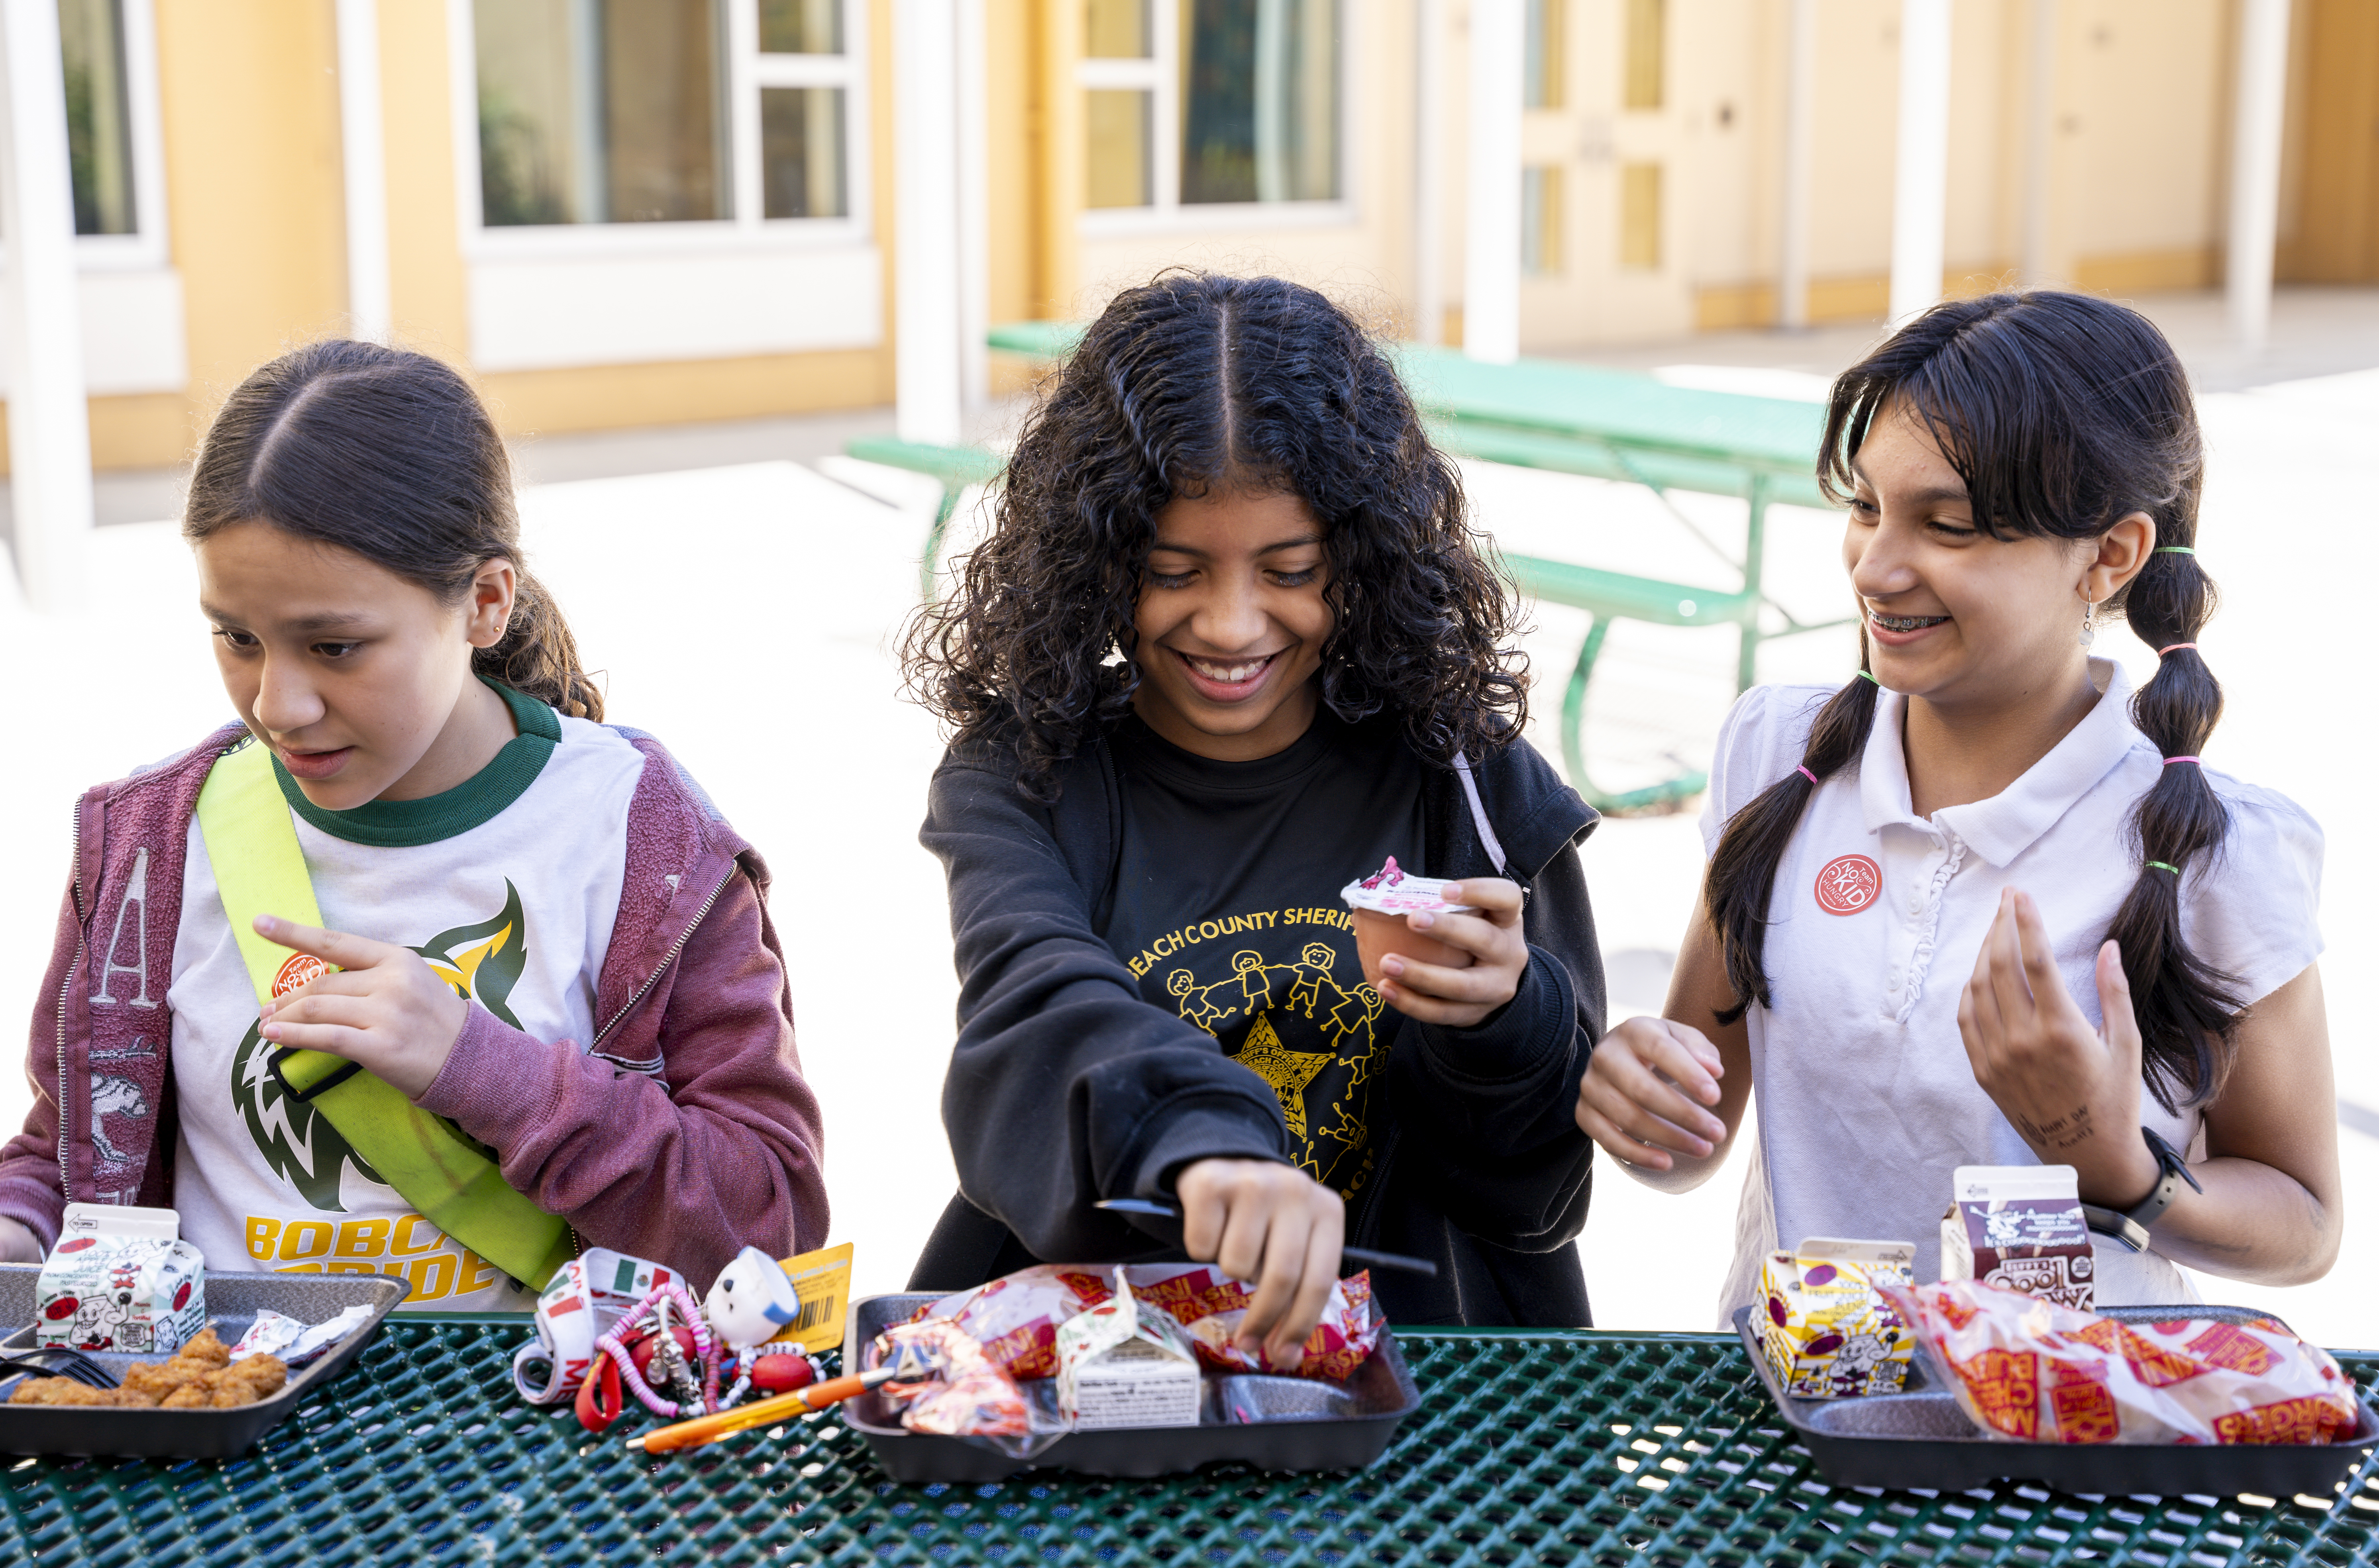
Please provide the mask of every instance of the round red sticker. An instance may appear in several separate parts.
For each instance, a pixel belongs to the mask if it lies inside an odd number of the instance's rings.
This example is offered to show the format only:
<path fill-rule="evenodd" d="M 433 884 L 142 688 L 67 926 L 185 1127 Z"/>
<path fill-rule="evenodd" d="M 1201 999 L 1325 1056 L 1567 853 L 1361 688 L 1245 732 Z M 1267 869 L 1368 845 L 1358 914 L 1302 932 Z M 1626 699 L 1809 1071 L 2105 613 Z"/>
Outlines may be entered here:
<path fill-rule="evenodd" d="M 1873 859 L 1860 854 L 1845 854 L 1830 862 L 1818 873 L 1814 889 L 1817 904 L 1828 912 L 1836 915 L 1854 915 L 1873 902 L 1880 888 L 1880 868 Z"/>
<path fill-rule="evenodd" d="M 331 971 L 331 967 L 322 960 L 309 954 L 296 953 L 284 961 L 276 974 L 272 988 L 272 997 L 278 998 L 320 976 Z"/>

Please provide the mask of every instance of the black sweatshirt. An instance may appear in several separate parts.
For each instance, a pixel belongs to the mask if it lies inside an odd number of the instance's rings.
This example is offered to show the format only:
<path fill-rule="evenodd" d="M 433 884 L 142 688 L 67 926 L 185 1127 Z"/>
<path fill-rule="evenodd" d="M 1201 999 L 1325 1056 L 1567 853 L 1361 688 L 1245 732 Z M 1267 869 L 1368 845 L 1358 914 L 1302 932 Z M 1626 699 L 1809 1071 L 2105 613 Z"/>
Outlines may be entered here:
<path fill-rule="evenodd" d="M 1104 1197 L 1166 1197 L 1180 1167 L 1208 1156 L 1286 1160 L 1286 1128 L 1273 1088 L 1226 1055 L 1212 1034 L 1142 1000 L 1138 981 L 1101 936 L 1121 853 L 1122 798 L 1112 753 L 1102 737 L 1060 771 L 1058 803 L 1042 807 L 1016 789 L 1013 754 L 994 744 L 950 752 L 935 773 L 922 841 L 947 867 L 960 992 L 960 1028 L 942 1103 L 961 1186 L 916 1264 L 912 1289 L 961 1289 L 1038 1261 L 1107 1261 L 1164 1255 L 1148 1232 L 1091 1206 Z M 1573 1120 L 1577 1086 L 1604 1019 L 1602 967 L 1576 847 L 1598 818 L 1525 742 L 1474 766 L 1473 778 L 1513 878 L 1530 889 L 1524 922 L 1531 959 L 1514 1001 L 1474 1030 L 1448 1030 L 1392 1014 L 1398 1023 L 1373 1114 L 1374 1175 L 1348 1209 L 1348 1242 L 1435 1260 L 1436 1279 L 1375 1271 L 1372 1283 L 1392 1322 L 1583 1326 L 1590 1320 L 1576 1247 L 1590 1196 L 1592 1146 Z M 1498 875 L 1455 770 L 1423 768 L 1422 811 L 1431 876 Z"/>

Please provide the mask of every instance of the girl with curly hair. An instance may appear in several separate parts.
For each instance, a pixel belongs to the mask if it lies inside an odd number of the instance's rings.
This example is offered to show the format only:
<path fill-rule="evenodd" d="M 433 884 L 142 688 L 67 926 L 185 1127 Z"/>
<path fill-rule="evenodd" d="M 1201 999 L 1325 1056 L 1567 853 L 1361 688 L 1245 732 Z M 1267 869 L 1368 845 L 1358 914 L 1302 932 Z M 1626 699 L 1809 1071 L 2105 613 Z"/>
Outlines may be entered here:
<path fill-rule="evenodd" d="M 1815 1235 L 1913 1241 L 1917 1279 L 1936 1277 L 1939 1219 L 1958 1166 L 2071 1165 L 2095 1232 L 2096 1300 L 2145 1305 L 2197 1299 L 2180 1266 L 2274 1285 L 2318 1279 L 2338 1255 L 2342 1200 L 2318 923 L 2322 829 L 2290 800 L 2203 765 L 2224 694 L 2198 645 L 2216 597 L 2197 549 L 2204 457 L 2188 378 L 2157 328 L 2121 305 L 2044 290 L 1942 304 L 1915 320 L 1834 382 L 1818 472 L 1848 511 L 1843 561 L 1865 614 L 1862 669 L 1839 688 L 1761 686 L 1743 695 L 1721 733 L 1704 826 L 1712 858 L 1662 1019 L 1628 1019 L 1597 1047 L 1576 1109 L 1581 1125 L 1639 1181 L 1684 1191 L 1715 1172 L 1756 1086 L 1759 1118 L 1722 1309 L 1751 1305 L 1762 1254 Z M 2157 655 L 2156 674 L 2134 694 L 2119 665 L 2090 654 L 2095 626 L 2119 613 Z"/>
<path fill-rule="evenodd" d="M 1587 1212 L 1591 1146 L 1566 1114 L 1604 1009 L 1600 962 L 1576 848 L 1597 818 L 1521 738 L 1527 691 L 1506 590 L 1468 530 L 1457 475 L 1430 443 L 1393 367 L 1351 317 L 1313 291 L 1278 280 L 1171 274 L 1116 297 L 1054 381 L 1011 457 L 989 539 L 963 561 L 954 591 L 911 629 L 912 684 L 955 734 L 933 782 L 923 839 L 948 868 L 960 993 L 959 1035 L 942 1102 L 961 1185 L 916 1267 L 916 1289 L 962 1288 L 1040 1260 L 1132 1260 L 1176 1247 L 1258 1285 L 1240 1342 L 1291 1365 L 1319 1318 L 1346 1242 L 1433 1259 L 1436 1278 L 1382 1274 L 1372 1284 L 1393 1321 L 1583 1325 L 1588 1309 L 1574 1241 Z M 1393 857 L 1407 869 L 1460 879 L 1448 894 L 1483 912 L 1413 919 L 1455 953 L 1442 965 L 1389 958 L 1377 988 L 1365 983 L 1339 888 Z M 1134 1196 L 1178 1203 L 1181 1229 L 1140 1229 L 1094 1204 Z"/>

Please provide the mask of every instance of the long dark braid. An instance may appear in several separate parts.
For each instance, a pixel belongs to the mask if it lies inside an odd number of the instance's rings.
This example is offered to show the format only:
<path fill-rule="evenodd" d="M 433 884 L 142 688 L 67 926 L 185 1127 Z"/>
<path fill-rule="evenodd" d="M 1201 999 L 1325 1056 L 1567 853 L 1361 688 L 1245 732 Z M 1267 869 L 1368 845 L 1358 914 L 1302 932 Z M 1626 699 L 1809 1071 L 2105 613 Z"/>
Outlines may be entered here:
<path fill-rule="evenodd" d="M 2215 588 L 2193 555 L 2204 449 L 2187 379 L 2165 337 L 2136 311 L 2088 296 L 2042 290 L 1944 303 L 1918 317 L 1833 383 L 1817 473 L 1829 495 L 1845 501 L 1855 482 L 1851 464 L 1877 416 L 1896 404 L 1918 416 L 1964 481 L 1977 526 L 1993 535 L 2094 539 L 2134 512 L 2154 519 L 2158 548 L 2145 567 L 2105 605 L 2163 653 L 2156 676 L 2134 696 L 2132 718 L 2167 758 L 2195 758 L 2221 715 L 2221 688 L 2191 645 L 2216 605 Z M 2220 850 L 2228 814 L 2197 765 L 2171 764 L 2136 807 L 2129 829 L 2143 869 L 2108 930 L 2119 946 L 2143 1039 L 2144 1084 L 2168 1109 L 2216 1093 L 2235 1059 L 2236 981 L 2197 959 L 2181 935 L 2180 880 L 2194 861 Z M 1770 1005 L 1762 951 L 1776 869 L 1817 784 L 1795 769 L 1730 818 L 1709 870 L 1704 895 L 1736 1000 L 1716 1020 L 1732 1024 L 1755 1002 Z M 1834 694 L 1817 716 L 1801 767 L 1819 781 L 1860 757 L 1877 710 L 1876 686 L 1863 675 Z"/>

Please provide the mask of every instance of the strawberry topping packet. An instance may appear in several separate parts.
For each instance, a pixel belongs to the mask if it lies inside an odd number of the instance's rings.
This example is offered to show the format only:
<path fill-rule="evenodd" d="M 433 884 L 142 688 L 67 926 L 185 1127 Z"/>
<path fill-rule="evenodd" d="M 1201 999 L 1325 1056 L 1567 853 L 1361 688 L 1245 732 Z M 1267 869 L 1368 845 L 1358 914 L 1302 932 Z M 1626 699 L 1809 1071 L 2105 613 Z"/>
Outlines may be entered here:
<path fill-rule="evenodd" d="M 1419 912 L 1446 913 L 1478 913 L 1479 906 L 1449 902 L 1442 896 L 1448 880 L 1413 875 L 1401 869 L 1392 855 L 1381 870 L 1342 887 L 1340 898 L 1351 909 L 1398 916 Z"/>
<path fill-rule="evenodd" d="M 2352 1385 L 2334 1358 L 2268 1317 L 2234 1322 L 2191 1317 L 2179 1306 L 2170 1321 L 2126 1323 L 1969 1279 L 1882 1290 L 1933 1352 L 1962 1407 L 1987 1437 L 2003 1441 L 2071 1443 L 2310 1444 L 2340 1441 L 2355 1430 L 2360 1417 Z"/>
<path fill-rule="evenodd" d="M 1266 1357 L 1239 1351 L 1232 1343 L 1252 1297 L 1251 1289 L 1209 1264 L 1130 1264 L 1122 1272 L 1143 1308 L 1160 1309 L 1189 1333 L 1202 1368 L 1218 1372 L 1262 1372 L 1335 1381 L 1349 1376 L 1375 1349 L 1382 1322 L 1366 1272 L 1335 1283 L 1320 1323 L 1305 1345 L 1304 1359 L 1293 1371 L 1273 1366 Z M 1111 1274 L 1088 1266 L 1036 1265 L 969 1291 L 947 1296 L 916 1310 L 912 1322 L 945 1318 L 980 1343 L 984 1358 L 1019 1381 L 1053 1377 L 1057 1370 L 1057 1332 L 1061 1325 L 1112 1298 Z"/>

